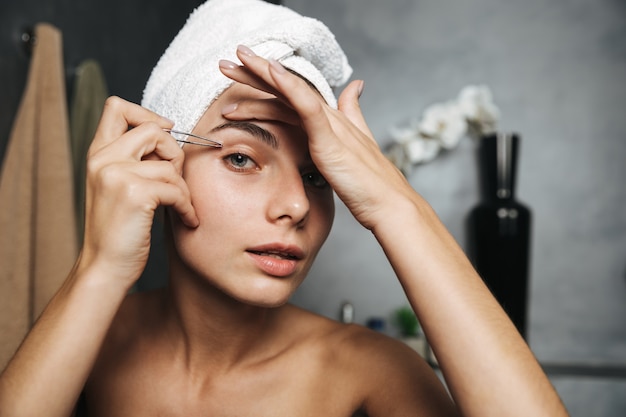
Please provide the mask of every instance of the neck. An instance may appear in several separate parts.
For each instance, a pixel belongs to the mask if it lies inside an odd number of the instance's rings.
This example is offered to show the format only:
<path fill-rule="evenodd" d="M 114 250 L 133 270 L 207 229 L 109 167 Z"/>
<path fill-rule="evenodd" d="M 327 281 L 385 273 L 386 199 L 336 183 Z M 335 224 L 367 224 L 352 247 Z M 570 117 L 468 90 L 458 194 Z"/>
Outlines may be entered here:
<path fill-rule="evenodd" d="M 189 369 L 206 369 L 208 365 L 215 371 L 225 371 L 237 365 L 256 362 L 272 354 L 272 341 L 276 340 L 279 313 L 283 308 L 266 308 L 247 305 L 232 298 L 199 277 L 193 275 L 178 264 L 172 265 L 169 288 L 165 291 L 166 319 L 168 336 L 173 342 L 175 355 L 182 360 Z"/>

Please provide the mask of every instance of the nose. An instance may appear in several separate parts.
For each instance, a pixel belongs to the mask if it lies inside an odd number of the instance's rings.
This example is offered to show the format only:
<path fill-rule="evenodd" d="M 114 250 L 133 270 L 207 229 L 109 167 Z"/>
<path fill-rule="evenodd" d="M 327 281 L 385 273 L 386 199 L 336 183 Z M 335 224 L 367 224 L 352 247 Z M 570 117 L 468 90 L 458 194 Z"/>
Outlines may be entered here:
<path fill-rule="evenodd" d="M 300 226 L 306 222 L 310 212 L 310 201 L 303 183 L 300 172 L 287 175 L 282 175 L 277 177 L 272 188 L 271 197 L 269 200 L 268 213 L 269 220 L 272 222 L 285 223 Z"/>

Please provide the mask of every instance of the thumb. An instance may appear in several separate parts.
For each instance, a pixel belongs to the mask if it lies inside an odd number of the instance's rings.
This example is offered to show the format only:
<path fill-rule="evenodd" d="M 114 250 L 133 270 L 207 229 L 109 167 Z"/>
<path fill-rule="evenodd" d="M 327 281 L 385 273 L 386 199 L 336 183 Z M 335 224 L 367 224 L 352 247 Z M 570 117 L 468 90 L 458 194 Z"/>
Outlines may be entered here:
<path fill-rule="evenodd" d="M 343 90 L 338 99 L 338 110 L 342 113 L 357 127 L 364 133 L 371 137 L 373 136 L 365 120 L 360 107 L 359 99 L 362 93 L 364 86 L 364 80 L 354 80 Z"/>

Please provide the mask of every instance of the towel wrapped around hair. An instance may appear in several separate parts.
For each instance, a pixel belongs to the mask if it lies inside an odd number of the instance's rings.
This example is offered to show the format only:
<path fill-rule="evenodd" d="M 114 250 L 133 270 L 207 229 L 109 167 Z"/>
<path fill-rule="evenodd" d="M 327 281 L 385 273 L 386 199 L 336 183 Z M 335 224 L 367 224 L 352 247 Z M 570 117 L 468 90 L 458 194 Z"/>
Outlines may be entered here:
<path fill-rule="evenodd" d="M 196 9 L 155 66 L 145 88 L 142 105 L 175 122 L 177 129 L 191 132 L 210 104 L 234 82 L 219 71 L 219 60 L 224 59 L 240 63 L 236 56 L 236 47 L 241 44 L 249 47 L 258 55 L 268 59 L 274 59 L 311 82 L 331 106 L 337 107 L 333 88 L 344 84 L 350 77 L 352 70 L 343 51 L 328 28 L 318 20 L 303 16 L 283 6 L 271 4 L 261 0 L 209 0 Z"/>

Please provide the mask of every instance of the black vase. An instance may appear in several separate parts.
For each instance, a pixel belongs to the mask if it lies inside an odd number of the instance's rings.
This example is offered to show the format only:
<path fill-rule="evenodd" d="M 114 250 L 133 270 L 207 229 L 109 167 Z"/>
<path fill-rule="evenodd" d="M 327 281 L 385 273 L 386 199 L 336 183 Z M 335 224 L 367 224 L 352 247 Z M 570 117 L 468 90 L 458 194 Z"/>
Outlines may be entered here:
<path fill-rule="evenodd" d="M 520 140 L 518 134 L 505 134 L 499 133 L 481 137 L 478 147 L 478 158 L 481 199 L 478 205 L 472 209 L 467 219 L 468 255 L 480 275 L 495 297 L 507 313 L 523 337 L 527 339 L 527 316 L 530 250 L 531 210 L 515 198 L 515 187 L 517 160 Z"/>

